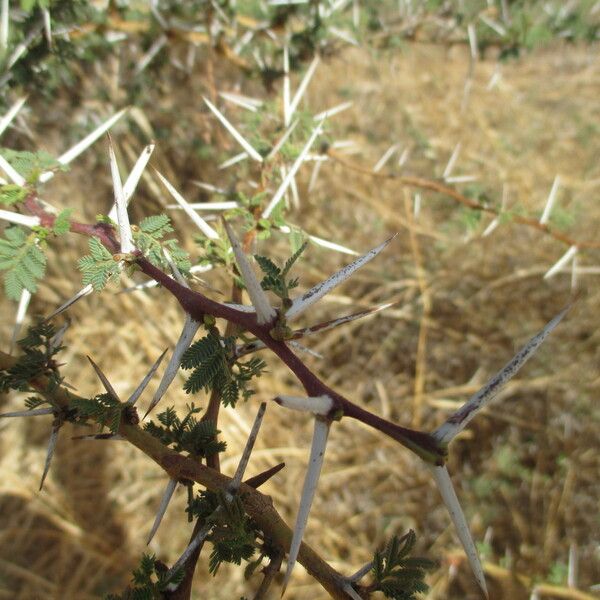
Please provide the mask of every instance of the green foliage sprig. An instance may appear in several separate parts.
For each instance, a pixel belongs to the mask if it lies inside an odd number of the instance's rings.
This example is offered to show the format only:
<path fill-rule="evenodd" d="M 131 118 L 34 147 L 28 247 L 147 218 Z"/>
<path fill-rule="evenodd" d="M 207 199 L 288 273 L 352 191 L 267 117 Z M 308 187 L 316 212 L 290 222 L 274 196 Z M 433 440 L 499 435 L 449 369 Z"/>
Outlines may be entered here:
<path fill-rule="evenodd" d="M 272 260 L 265 256 L 255 255 L 255 259 L 265 275 L 261 282 L 261 287 L 265 290 L 271 291 L 285 302 L 289 300 L 289 294 L 290 290 L 298 286 L 299 281 L 298 278 L 288 279 L 287 277 L 294 264 L 301 256 L 307 246 L 307 242 L 304 242 L 296 252 L 287 260 L 282 268 L 278 267 Z"/>
<path fill-rule="evenodd" d="M 436 567 L 436 563 L 424 558 L 410 556 L 416 542 L 415 532 L 411 530 L 399 539 L 396 535 L 389 541 L 384 550 L 375 552 L 372 570 L 374 581 L 371 587 L 371 591 L 382 591 L 386 597 L 396 600 L 414 600 L 416 594 L 427 592 L 428 588 L 424 581 L 426 571 Z"/>
<path fill-rule="evenodd" d="M 30 381 L 42 375 L 48 378 L 50 391 L 55 388 L 62 382 L 54 356 L 65 347 L 56 343 L 56 330 L 52 324 L 43 322 L 29 328 L 27 335 L 16 342 L 23 353 L 16 364 L 9 369 L 0 371 L 0 392 L 5 392 L 11 389 L 21 391 L 32 391 Z M 48 400 L 28 398 L 25 402 L 27 408 L 35 408 Z"/>
<path fill-rule="evenodd" d="M 84 285 L 91 284 L 96 291 L 102 290 L 108 282 L 115 282 L 118 278 L 120 270 L 118 262 L 114 259 L 112 254 L 107 250 L 98 238 L 92 237 L 88 240 L 90 254 L 86 255 L 79 259 L 78 266 L 83 275 L 82 280 Z"/>
<path fill-rule="evenodd" d="M 144 429 L 160 440 L 165 445 L 171 447 L 178 452 L 187 452 L 194 457 L 207 457 L 226 450 L 226 443 L 217 439 L 219 432 L 212 420 L 200 421 L 194 416 L 202 410 L 193 404 L 187 406 L 188 413 L 182 420 L 178 416 L 174 408 L 170 407 L 157 416 L 160 426 L 152 421 L 145 423 Z"/>
<path fill-rule="evenodd" d="M 18 300 L 25 289 L 34 294 L 37 289 L 37 282 L 44 277 L 46 266 L 46 258 L 37 235 L 33 232 L 29 234 L 22 228 L 18 226 L 10 226 L 5 229 L 5 237 L 0 239 L 0 269 L 5 271 L 4 278 L 4 285 L 6 296 L 14 300 Z"/>
<path fill-rule="evenodd" d="M 245 514 L 241 500 L 238 496 L 230 496 L 223 492 L 216 493 L 205 491 L 197 495 L 188 505 L 187 511 L 191 515 L 213 525 L 211 532 L 207 539 L 214 545 L 209 560 L 209 570 L 214 576 L 223 562 L 227 562 L 239 565 L 243 559 L 247 561 L 254 555 L 258 533 L 251 519 Z"/>
<path fill-rule="evenodd" d="M 96 421 L 103 427 L 107 427 L 111 433 L 116 433 L 120 427 L 124 406 L 121 402 L 109 394 L 99 394 L 92 399 L 78 398 L 73 399 L 69 407 L 76 412 L 80 419 L 85 420 L 90 419 Z"/>
<path fill-rule="evenodd" d="M 172 586 L 175 588 L 184 579 L 185 571 L 182 569 L 170 574 L 167 567 L 153 555 L 143 554 L 140 562 L 140 566 L 132 572 L 132 582 L 125 590 L 122 594 L 110 594 L 105 596 L 105 600 L 163 600 L 165 597 L 164 593 Z"/>
<path fill-rule="evenodd" d="M 172 260 L 178 269 L 184 274 L 188 273 L 191 267 L 188 253 L 180 247 L 178 241 L 174 238 L 163 240 L 164 236 L 174 231 L 168 216 L 162 214 L 147 217 L 140 222 L 138 227 L 132 227 L 134 240 L 136 246 L 151 263 L 160 268 L 168 269 L 169 265 L 164 253 L 163 249 L 167 250 Z"/>
<path fill-rule="evenodd" d="M 185 383 L 184 390 L 188 393 L 197 393 L 202 389 L 218 393 L 223 404 L 227 406 L 235 406 L 240 397 L 246 400 L 254 393 L 248 386 L 252 378 L 261 376 L 267 364 L 255 357 L 246 362 L 235 360 L 235 337 L 222 338 L 214 329 L 207 335 L 190 346 L 183 355 L 181 363 L 181 368 L 193 371 Z"/>

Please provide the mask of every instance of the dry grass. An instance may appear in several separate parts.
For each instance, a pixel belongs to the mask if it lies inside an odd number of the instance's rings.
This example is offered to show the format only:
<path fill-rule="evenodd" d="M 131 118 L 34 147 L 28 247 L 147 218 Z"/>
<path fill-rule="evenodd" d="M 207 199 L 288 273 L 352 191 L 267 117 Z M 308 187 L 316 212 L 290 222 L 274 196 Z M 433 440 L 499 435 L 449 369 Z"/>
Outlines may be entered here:
<path fill-rule="evenodd" d="M 401 232 L 390 249 L 320 307 L 317 319 L 392 300 L 398 305 L 363 324 L 352 324 L 310 344 L 327 358 L 306 360 L 326 381 L 356 401 L 400 423 L 431 428 L 511 356 L 514 350 L 556 312 L 570 294 L 570 273 L 543 281 L 542 276 L 567 248 L 527 228 L 504 223 L 489 237 L 480 237 L 490 219 L 486 217 L 472 229 L 465 227 L 465 212 L 447 198 L 424 193 L 418 223 L 412 223 L 410 190 L 348 170 L 337 163 L 323 167 L 316 189 L 294 219 L 312 233 L 365 251 L 392 231 Z M 503 66 L 497 86 L 487 89 L 496 66 L 492 61 L 476 64 L 467 100 L 464 95 L 469 63 L 465 49 L 419 46 L 376 57 L 358 49 L 323 64 L 309 93 L 309 105 L 318 111 L 351 97 L 355 107 L 334 119 L 335 137 L 357 140 L 359 153 L 350 158 L 362 166 L 372 166 L 393 142 L 411 150 L 403 172 L 429 177 L 440 176 L 457 141 L 463 145 L 454 173 L 477 176 L 479 188 L 497 203 L 505 184 L 510 200 L 540 213 L 557 172 L 564 183 L 557 202 L 577 218 L 569 231 L 576 239 L 594 239 L 600 222 L 597 198 L 600 182 L 597 89 L 600 67 L 595 48 L 555 48 Z M 451 451 L 450 469 L 477 541 L 484 539 L 492 599 L 528 599 L 535 582 L 557 578 L 573 544 L 579 552 L 579 586 L 583 591 L 600 580 L 598 514 L 597 390 L 600 378 L 598 367 L 598 273 L 579 275 L 585 294 L 568 318 L 496 404 L 472 425 Z M 63 434 L 44 493 L 37 492 L 48 430 L 47 423 L 0 423 L 0 598 L 92 598 L 124 585 L 139 555 L 167 479 L 134 449 L 116 442 L 78 443 Z M 347 574 L 366 562 L 384 540 L 411 527 L 417 531 L 420 552 L 441 560 L 440 569 L 430 578 L 432 599 L 477 598 L 478 593 L 434 485 L 417 460 L 389 441 L 353 422 L 343 421 L 334 429 L 305 539 Z M 181 313 L 166 294 L 156 291 L 119 296 L 110 290 L 82 301 L 73 310 L 64 375 L 83 395 L 99 392 L 85 356 L 90 353 L 121 393 L 130 390 L 163 348 L 174 343 L 182 323 Z M 311 432 L 308 421 L 270 406 L 249 467 L 252 475 L 284 459 L 288 466 L 264 488 L 288 522 L 294 520 Z M 218 177 L 182 151 L 191 135 L 209 135 L 195 95 L 190 90 L 161 99 L 145 113 L 154 126 L 178 112 L 170 138 L 160 145 L 155 164 L 183 188 L 188 177 Z M 61 199 L 89 217 L 106 210 L 110 200 L 108 164 L 103 153 L 101 163 L 89 158 L 53 183 L 46 196 Z M 235 411 L 225 410 L 220 425 L 229 444 L 222 468 L 233 473 L 259 401 L 299 388 L 294 380 L 274 362 L 253 401 Z M 84 240 L 68 238 L 68 249 L 53 256 L 50 278 L 34 301 L 32 312 L 45 313 L 79 288 L 72 266 L 85 247 Z M 186 492 L 179 490 L 150 549 L 169 562 L 180 553 L 191 530 L 182 514 Z M 223 569 L 214 580 L 200 569 L 194 597 L 230 599 L 249 591 L 238 570 Z M 342 265 L 346 258 L 312 247 L 300 268 L 306 287 Z M 298 568 L 288 596 L 299 600 L 324 598 L 323 590 Z M 139 214 L 149 214 L 166 201 L 146 182 L 136 203 Z M 47 148 L 63 149 L 60 131 L 42 134 L 45 119 L 40 116 L 37 134 Z M 1 320 L 3 340 L 9 336 L 14 308 L 4 303 Z M 146 140 L 133 138 L 122 125 L 114 135 L 139 149 Z M 598 252 L 581 256 L 580 267 L 596 264 Z M 182 407 L 188 398 L 174 389 L 168 399 Z M 57 107 L 58 120 L 64 123 L 66 107 Z M 225 290 L 224 282 L 210 277 L 210 284 Z M 585 597 L 554 592 L 543 597 Z M 15 406 L 16 400 L 0 399 L 2 406 Z"/>

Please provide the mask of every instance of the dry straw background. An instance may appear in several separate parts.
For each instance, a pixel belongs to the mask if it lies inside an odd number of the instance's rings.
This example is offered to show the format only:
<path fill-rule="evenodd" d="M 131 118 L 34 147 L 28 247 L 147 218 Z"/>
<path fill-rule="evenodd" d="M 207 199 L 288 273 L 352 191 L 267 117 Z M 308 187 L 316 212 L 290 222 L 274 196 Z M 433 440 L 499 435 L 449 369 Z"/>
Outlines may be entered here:
<path fill-rule="evenodd" d="M 312 368 L 348 397 L 399 423 L 431 429 L 511 357 L 513 352 L 560 309 L 571 294 L 570 270 L 544 281 L 542 275 L 568 248 L 531 228 L 504 222 L 488 237 L 481 236 L 491 216 L 468 228 L 466 211 L 449 198 L 423 191 L 418 222 L 410 215 L 414 191 L 331 162 L 324 165 L 313 194 L 306 195 L 309 167 L 300 172 L 301 209 L 291 218 L 311 233 L 365 251 L 395 231 L 400 233 L 386 252 L 318 306 L 311 322 L 391 300 L 397 304 L 383 313 L 311 340 L 308 345 L 326 358 L 306 357 Z M 556 173 L 563 181 L 556 204 L 574 218 L 567 232 L 577 240 L 597 239 L 600 222 L 599 58 L 596 47 L 553 46 L 499 66 L 491 55 L 476 64 L 465 96 L 470 62 L 467 48 L 414 44 L 383 55 L 356 48 L 323 61 L 307 94 L 306 106 L 317 112 L 350 98 L 355 106 L 331 120 L 332 139 L 352 139 L 358 145 L 345 159 L 370 169 L 393 142 L 411 151 L 402 169 L 395 157 L 386 170 L 439 178 L 457 142 L 462 143 L 454 174 L 477 176 L 477 185 L 496 203 L 506 185 L 509 206 L 517 202 L 540 215 Z M 540 598 L 593 598 L 589 587 L 600 582 L 599 478 L 598 427 L 600 275 L 598 250 L 580 254 L 577 284 L 584 292 L 573 311 L 501 397 L 452 448 L 450 470 L 476 539 L 482 546 L 492 599 L 527 600 L 538 582 Z M 128 444 L 71 441 L 75 428 L 62 435 L 44 492 L 37 492 L 49 429 L 47 422 L 0 422 L 0 599 L 89 599 L 123 587 L 140 554 L 167 479 L 157 467 Z M 305 539 L 337 568 L 349 574 L 371 559 L 373 550 L 394 534 L 415 528 L 420 553 L 440 560 L 440 568 L 429 577 L 431 600 L 480 597 L 434 483 L 418 461 L 397 445 L 352 421 L 335 425 Z M 121 295 L 113 288 L 79 302 L 72 310 L 63 374 L 84 396 L 100 392 L 85 355 L 91 355 L 123 395 L 132 389 L 161 351 L 175 343 L 183 316 L 169 295 L 159 290 Z M 193 200 L 203 197 L 190 179 L 230 183 L 234 174 L 211 170 L 188 150 L 194 139 L 211 140 L 230 155 L 238 151 L 201 106 L 202 64 L 191 78 L 159 86 L 145 109 L 134 109 L 112 132 L 128 167 L 146 142 L 163 129 L 152 163 Z M 310 441 L 310 420 L 270 405 L 248 472 L 252 475 L 283 460 L 288 466 L 263 488 L 289 523 L 294 519 Z M 37 145 L 57 154 L 69 145 L 68 122 L 85 128 L 85 115 L 121 106 L 117 58 L 106 61 L 80 91 L 81 105 L 72 108 L 66 96 L 50 107 L 31 98 L 27 121 Z M 48 186 L 45 196 L 91 219 L 111 205 L 110 173 L 103 141 Z M 269 374 L 259 380 L 258 395 L 246 405 L 224 410 L 220 426 L 228 443 L 222 469 L 233 472 L 259 403 L 277 393 L 299 393 L 297 382 L 279 365 L 269 360 Z M 46 314 L 80 288 L 75 259 L 85 252 L 85 240 L 70 236 L 52 256 L 49 277 L 33 301 L 32 313 Z M 167 562 L 180 555 L 192 528 L 183 515 L 186 491 L 180 488 L 150 549 Z M 251 592 L 259 581 L 243 582 L 240 570 L 222 568 L 214 581 L 203 566 L 197 573 L 194 598 L 234 599 Z M 301 286 L 309 287 L 348 261 L 348 257 L 312 246 L 300 264 Z M 132 207 L 135 218 L 160 211 L 170 200 L 150 174 L 142 183 Z M 325 598 L 323 590 L 298 567 L 287 596 L 292 600 Z M 3 300 L 0 321 L 3 341 L 10 339 L 15 307 Z M 578 557 L 577 589 L 567 589 L 565 572 L 571 547 Z M 286 241 L 276 238 L 259 246 L 260 253 L 278 256 L 287 250 Z M 233 87 L 230 66 L 216 64 L 217 85 Z M 190 226 L 176 215 L 181 238 L 193 249 Z M 167 401 L 182 407 L 190 398 L 173 386 Z M 205 281 L 226 293 L 226 281 L 209 273 Z M 85 100 L 102 87 L 108 102 Z M 18 406 L 18 399 L 1 397 L 0 409 Z M 240 115 L 230 106 L 227 113 L 234 122 Z M 250 95 L 254 84 L 240 80 Z"/>

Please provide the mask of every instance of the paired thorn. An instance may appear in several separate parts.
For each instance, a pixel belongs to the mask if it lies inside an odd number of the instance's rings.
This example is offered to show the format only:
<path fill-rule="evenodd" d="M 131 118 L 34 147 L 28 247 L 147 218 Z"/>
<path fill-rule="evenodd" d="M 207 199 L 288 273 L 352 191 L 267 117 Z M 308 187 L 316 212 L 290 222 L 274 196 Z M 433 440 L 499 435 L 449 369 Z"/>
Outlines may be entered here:
<path fill-rule="evenodd" d="M 135 248 L 133 241 L 133 236 L 129 220 L 127 209 L 127 204 L 124 196 L 122 183 L 111 137 L 108 135 L 109 145 L 109 154 L 111 173 L 112 178 L 116 211 L 120 237 L 120 249 L 122 254 L 130 254 Z"/>
<path fill-rule="evenodd" d="M 10 346 L 10 353 L 12 353 L 26 315 L 32 295 L 30 291 L 24 288 L 21 293 L 17 310 Z"/>
<path fill-rule="evenodd" d="M 124 184 L 122 188 L 123 195 L 126 205 L 128 205 L 138 184 L 152 154 L 156 144 L 150 144 L 144 148 Z M 108 216 L 113 221 L 117 221 L 118 219 L 116 202 L 111 209 Z"/>
<path fill-rule="evenodd" d="M 98 377 L 102 383 L 107 393 L 115 400 L 120 402 L 120 398 L 110 383 L 108 379 L 98 365 L 94 362 L 92 358 L 88 355 L 87 357 L 89 361 L 94 369 Z"/>

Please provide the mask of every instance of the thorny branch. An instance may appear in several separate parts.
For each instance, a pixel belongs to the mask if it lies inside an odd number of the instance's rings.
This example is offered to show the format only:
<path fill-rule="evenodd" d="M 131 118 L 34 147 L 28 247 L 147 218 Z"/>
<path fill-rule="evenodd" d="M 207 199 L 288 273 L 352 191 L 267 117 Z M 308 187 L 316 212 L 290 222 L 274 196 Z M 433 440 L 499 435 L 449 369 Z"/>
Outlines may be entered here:
<path fill-rule="evenodd" d="M 164 445 L 156 438 L 136 425 L 129 423 L 122 418 L 118 434 L 135 446 L 166 471 L 169 477 L 176 480 L 191 480 L 213 491 L 226 491 L 232 479 L 211 468 L 201 464 L 192 458 L 185 457 Z M 251 478 L 240 485 L 240 497 L 247 513 L 256 523 L 261 530 L 283 550 L 288 548 L 292 539 L 292 531 L 283 520 L 273 506 L 271 498 L 254 489 L 263 482 L 258 478 Z M 342 590 L 346 579 L 326 563 L 311 547 L 303 542 L 299 555 L 299 561 L 334 599 L 346 600 L 350 597 Z M 32 387 L 58 407 L 67 408 L 77 396 L 64 387 L 51 388 L 48 381 L 43 375 L 29 382 Z M 0 351 L 0 370 L 9 369 L 17 363 L 17 358 Z M 279 464 L 273 471 L 280 468 Z"/>
<path fill-rule="evenodd" d="M 421 177 L 374 171 L 351 162 L 332 149 L 327 149 L 327 156 L 337 163 L 356 172 L 380 179 L 393 180 L 404 186 L 427 190 L 448 196 L 457 202 L 471 209 L 500 217 L 501 212 L 493 207 L 484 205 L 462 194 L 455 189 L 438 181 Z M 558 231 L 547 224 L 533 218 L 512 214 L 511 221 L 537 230 L 568 246 L 574 246 L 580 249 L 600 249 L 600 242 L 588 241 L 578 241 Z"/>

